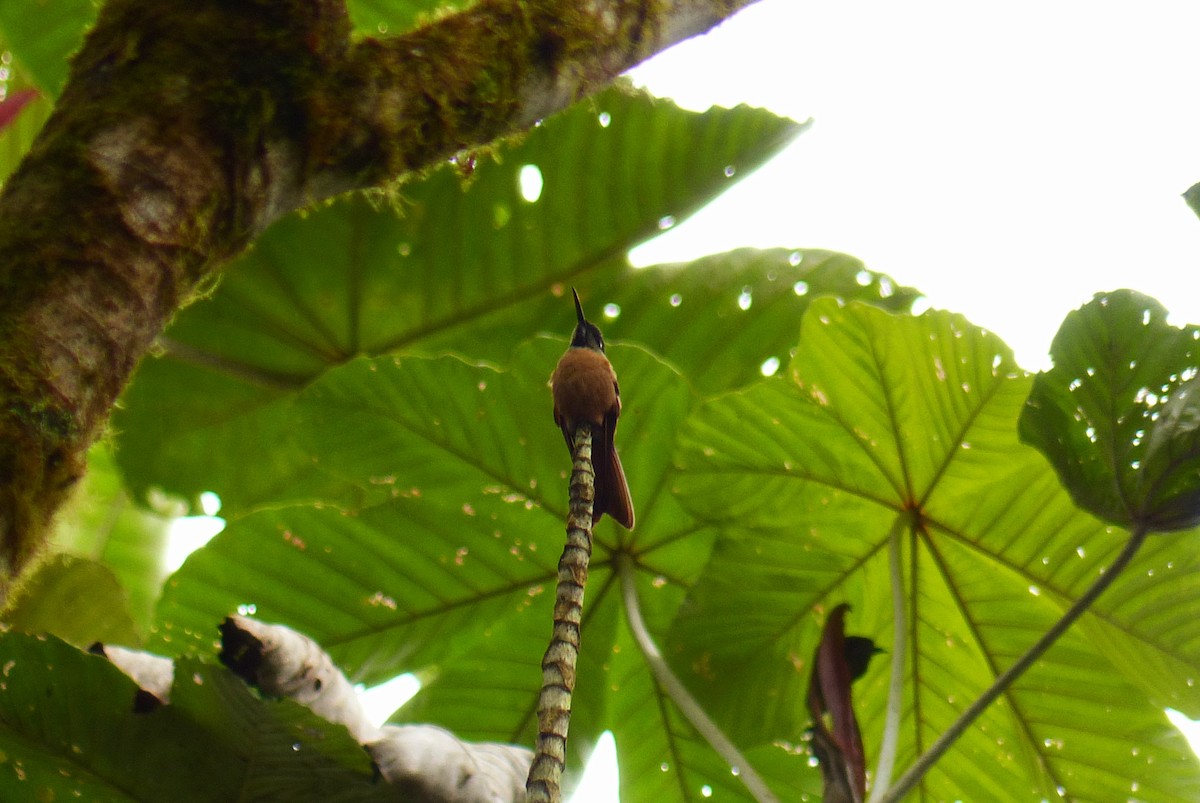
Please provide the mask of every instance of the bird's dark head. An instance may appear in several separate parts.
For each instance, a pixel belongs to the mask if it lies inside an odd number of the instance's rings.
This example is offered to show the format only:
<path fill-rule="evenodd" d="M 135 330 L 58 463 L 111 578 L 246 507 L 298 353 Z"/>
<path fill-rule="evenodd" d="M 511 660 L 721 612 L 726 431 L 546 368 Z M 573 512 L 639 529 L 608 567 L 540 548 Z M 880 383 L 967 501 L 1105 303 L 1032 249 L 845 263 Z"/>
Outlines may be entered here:
<path fill-rule="evenodd" d="M 882 648 L 878 647 L 872 639 L 860 636 L 846 636 L 844 641 L 846 659 L 852 681 L 864 675 L 867 670 L 870 660 L 873 656 L 886 652 Z"/>
<path fill-rule="evenodd" d="M 574 299 L 577 315 L 577 325 L 574 331 L 570 347 L 577 348 L 587 348 L 601 352 L 605 350 L 603 337 L 599 329 L 593 324 L 586 320 L 578 294 L 573 288 Z"/>

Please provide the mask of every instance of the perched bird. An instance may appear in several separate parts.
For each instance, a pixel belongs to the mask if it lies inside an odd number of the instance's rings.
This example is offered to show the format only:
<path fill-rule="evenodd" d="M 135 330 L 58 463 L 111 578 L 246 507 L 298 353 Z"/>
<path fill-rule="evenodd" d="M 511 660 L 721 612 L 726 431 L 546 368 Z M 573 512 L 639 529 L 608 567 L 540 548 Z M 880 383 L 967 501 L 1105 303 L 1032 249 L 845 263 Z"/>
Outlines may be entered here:
<path fill-rule="evenodd" d="M 871 638 L 859 636 L 846 636 L 844 640 L 845 654 L 851 681 L 856 680 L 864 675 L 867 670 L 870 659 L 875 655 L 886 652 L 882 648 L 878 647 Z"/>
<path fill-rule="evenodd" d="M 551 378 L 555 423 L 561 428 L 569 450 L 573 447 L 574 428 L 581 423 L 592 424 L 592 453 L 595 476 L 595 496 L 593 508 L 593 522 L 598 522 L 603 514 L 607 514 L 624 527 L 631 530 L 634 525 L 634 511 L 623 469 L 614 445 L 614 437 L 621 406 L 616 375 L 605 353 L 602 334 L 596 326 L 586 320 L 577 292 L 572 289 L 578 321 L 569 347 L 558 363 Z"/>

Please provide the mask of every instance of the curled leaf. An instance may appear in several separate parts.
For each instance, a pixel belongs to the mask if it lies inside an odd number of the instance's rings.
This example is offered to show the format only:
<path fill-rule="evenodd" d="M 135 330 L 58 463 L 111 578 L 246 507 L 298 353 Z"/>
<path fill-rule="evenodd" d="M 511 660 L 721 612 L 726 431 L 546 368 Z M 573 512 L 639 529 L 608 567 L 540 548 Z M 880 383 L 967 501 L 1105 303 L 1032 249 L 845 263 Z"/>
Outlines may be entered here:
<path fill-rule="evenodd" d="M 859 803 L 865 798 L 865 759 L 861 735 L 852 703 L 851 689 L 852 673 L 847 657 L 847 641 L 844 631 L 844 617 L 850 606 L 843 603 L 834 608 L 827 619 L 815 656 L 808 694 L 808 707 L 813 719 L 814 739 L 813 744 L 823 775 L 826 801 L 853 801 Z M 825 723 L 826 712 L 832 721 L 832 731 Z"/>

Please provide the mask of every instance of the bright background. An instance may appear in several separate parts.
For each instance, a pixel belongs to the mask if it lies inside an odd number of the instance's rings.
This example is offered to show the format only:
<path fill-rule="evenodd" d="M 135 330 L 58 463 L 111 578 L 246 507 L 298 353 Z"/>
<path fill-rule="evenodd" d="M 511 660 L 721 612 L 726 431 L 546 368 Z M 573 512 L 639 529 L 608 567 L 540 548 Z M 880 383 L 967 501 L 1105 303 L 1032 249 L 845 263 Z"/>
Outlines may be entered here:
<path fill-rule="evenodd" d="M 1200 103 L 1195 103 L 1200 3 L 1179 1 L 1134 3 L 1014 0 L 999 5 L 927 0 L 897 3 L 880 0 L 761 0 L 708 35 L 684 43 L 634 71 L 636 80 L 692 109 L 748 102 L 815 125 L 786 151 L 694 218 L 633 254 L 639 264 L 684 259 L 741 246 L 817 247 L 843 251 L 925 293 L 933 306 L 958 311 L 1007 340 L 1026 369 L 1045 368 L 1045 352 L 1064 315 L 1099 291 L 1129 286 L 1160 299 L 1180 322 L 1200 320 L 1200 222 L 1179 196 L 1200 178 Z"/>
<path fill-rule="evenodd" d="M 1200 3 L 1151 1 L 1142 3 L 1012 0 L 1000 6 L 929 0 L 898 4 L 884 0 L 761 0 L 710 34 L 679 45 L 633 72 L 635 81 L 694 110 L 748 103 L 800 120 L 814 118 L 814 127 L 778 157 L 692 218 L 631 253 L 635 264 L 681 261 L 742 246 L 814 247 L 843 251 L 925 293 L 930 306 L 954 310 L 1005 338 L 1028 370 L 1048 367 L 1046 352 L 1063 316 L 1098 292 L 1127 286 L 1160 299 L 1179 323 L 1200 321 L 1200 222 L 1179 196 L 1200 178 L 1200 103 L 1195 102 Z M 611 740 L 602 740 L 574 803 L 615 803 L 617 778 Z M 411 679 L 375 693 L 371 707 L 384 718 L 416 689 Z M 202 527 L 179 528 L 178 558 L 211 536 Z M 1173 716 L 1198 748 L 1200 727 Z"/>
<path fill-rule="evenodd" d="M 741 246 L 815 247 L 843 251 L 925 294 L 931 306 L 960 312 L 1010 343 L 1021 365 L 1034 371 L 1048 367 L 1047 349 L 1064 316 L 1100 291 L 1129 287 L 1159 299 L 1179 324 L 1200 321 L 1200 221 L 1179 196 L 1200 178 L 1200 103 L 1195 103 L 1200 2 L 1137 3 L 1015 0 L 1000 5 L 924 0 L 896 3 L 885 0 L 762 0 L 704 37 L 685 42 L 634 71 L 634 81 L 691 109 L 747 103 L 815 124 L 786 151 L 689 220 L 631 253 L 636 264 L 680 261 Z M 615 790 L 589 787 L 575 803 L 616 801 Z M 1200 727 L 1175 714 L 1173 719 L 1200 751 Z M 596 765 L 595 780 L 612 777 Z"/>

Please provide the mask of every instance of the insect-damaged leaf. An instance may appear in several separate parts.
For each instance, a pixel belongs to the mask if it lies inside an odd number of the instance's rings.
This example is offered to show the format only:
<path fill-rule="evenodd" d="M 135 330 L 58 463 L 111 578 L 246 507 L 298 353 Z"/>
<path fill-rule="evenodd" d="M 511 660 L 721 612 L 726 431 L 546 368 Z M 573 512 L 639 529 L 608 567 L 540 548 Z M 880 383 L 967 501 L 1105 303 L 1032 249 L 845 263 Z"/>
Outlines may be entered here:
<path fill-rule="evenodd" d="M 1200 357 L 1200 328 L 1190 326 L 1180 329 L 1166 323 L 1167 311 L 1156 301 L 1131 290 L 1103 293 L 1067 316 L 1051 347 L 1055 368 L 1038 375 L 1020 419 L 1020 437 L 1046 454 L 1077 505 L 1102 518 L 1122 526 L 1140 525 L 1159 532 L 1186 529 L 1200 522 L 1200 411 L 1197 407 L 1196 380 Z"/>
<path fill-rule="evenodd" d="M 788 373 L 702 403 L 684 424 L 672 487 L 685 507 L 720 530 L 722 537 L 666 641 L 673 665 L 731 738 L 748 744 L 769 739 L 798 748 L 810 720 L 805 702 L 812 661 L 826 613 L 845 600 L 861 615 L 861 634 L 881 642 L 893 631 L 887 540 L 897 520 L 919 506 L 922 518 L 900 547 L 910 607 L 909 678 L 898 738 L 897 763 L 905 766 L 1008 666 L 1112 561 L 1125 537 L 1074 506 L 1042 454 L 1018 442 L 1015 424 L 1032 384 L 999 340 L 956 316 L 934 311 L 918 316 L 892 315 L 857 304 L 818 298 L 808 310 Z M 1125 799 L 1132 779 L 1138 781 L 1141 799 L 1200 800 L 1200 764 L 1161 713 L 1165 705 L 1199 717 L 1200 620 L 1181 614 L 1200 589 L 1200 564 L 1193 534 L 1148 542 L 1129 572 L 1091 610 L 926 776 L 923 793 L 929 800 L 1004 800 L 1056 798 L 1061 786 L 1072 799 Z M 867 756 L 878 754 L 888 695 L 888 673 L 870 670 L 855 688 L 854 702 Z"/>

